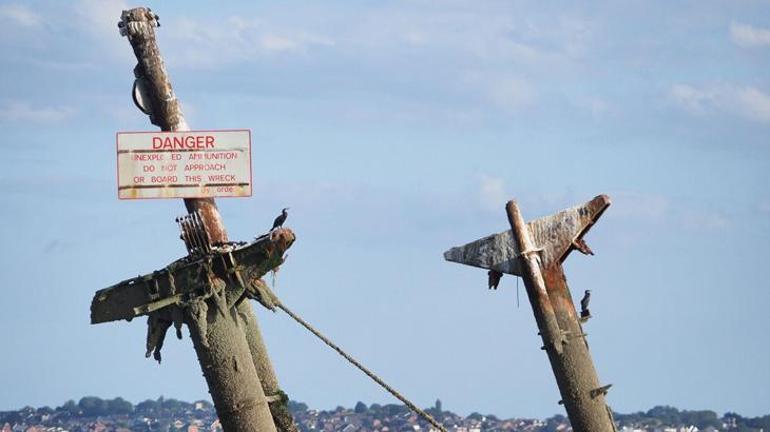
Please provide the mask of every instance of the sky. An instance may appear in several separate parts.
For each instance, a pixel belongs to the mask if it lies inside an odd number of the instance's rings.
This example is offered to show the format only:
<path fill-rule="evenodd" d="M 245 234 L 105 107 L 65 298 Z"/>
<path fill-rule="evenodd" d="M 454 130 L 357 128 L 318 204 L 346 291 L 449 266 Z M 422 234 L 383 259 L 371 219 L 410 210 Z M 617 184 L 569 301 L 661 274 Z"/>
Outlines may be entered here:
<path fill-rule="evenodd" d="M 516 198 L 526 219 L 540 217 L 607 193 L 614 202 L 585 238 L 596 256 L 571 255 L 564 265 L 574 297 L 591 288 L 593 318 L 585 326 L 601 382 L 613 384 L 607 402 L 619 413 L 665 405 L 755 416 L 770 413 L 769 287 L 763 272 L 770 230 L 770 1 L 656 1 L 528 2 L 495 0 L 287 2 L 192 3 L 185 1 L 148 1 L 161 20 L 157 38 L 177 95 L 192 129 L 251 129 L 254 196 L 218 200 L 231 239 L 249 239 L 266 231 L 282 207 L 291 207 L 287 224 L 298 236 L 273 288 L 282 301 L 420 406 L 430 406 L 440 397 L 446 410 L 512 417 L 547 417 L 563 410 L 522 284 L 507 275 L 497 291 L 486 290 L 486 271 L 443 261 L 444 250 L 508 228 L 504 202 Z M 9 244 L 0 253 L 2 292 L 0 319 L 0 410 L 59 404 L 88 395 L 140 401 L 162 395 L 190 401 L 209 397 L 190 339 L 166 341 L 162 366 L 144 357 L 145 320 L 89 325 L 92 293 L 124 279 L 157 270 L 186 253 L 173 219 L 185 212 L 181 200 L 117 200 L 114 133 L 157 130 L 131 103 L 134 55 L 116 25 L 122 10 L 138 5 L 115 0 L 43 1 L 0 1 L 0 146 L 2 150 L 0 234 Z M 286 316 L 254 305 L 282 387 L 292 398 L 319 409 L 397 401 Z"/>

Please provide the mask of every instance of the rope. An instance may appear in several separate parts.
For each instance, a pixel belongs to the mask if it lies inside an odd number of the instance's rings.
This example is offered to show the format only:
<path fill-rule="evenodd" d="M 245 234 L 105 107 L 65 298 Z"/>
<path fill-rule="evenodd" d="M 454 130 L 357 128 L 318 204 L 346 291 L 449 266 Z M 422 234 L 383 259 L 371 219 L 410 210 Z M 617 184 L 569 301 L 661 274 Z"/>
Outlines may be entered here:
<path fill-rule="evenodd" d="M 437 429 L 442 432 L 449 432 L 429 414 L 418 407 L 411 402 L 360 363 L 345 352 L 339 347 L 313 327 L 282 304 L 278 302 L 277 307 L 281 309 L 293 319 L 321 340 L 327 345 L 360 370 L 391 394 L 403 403 L 414 412 L 420 416 Z"/>

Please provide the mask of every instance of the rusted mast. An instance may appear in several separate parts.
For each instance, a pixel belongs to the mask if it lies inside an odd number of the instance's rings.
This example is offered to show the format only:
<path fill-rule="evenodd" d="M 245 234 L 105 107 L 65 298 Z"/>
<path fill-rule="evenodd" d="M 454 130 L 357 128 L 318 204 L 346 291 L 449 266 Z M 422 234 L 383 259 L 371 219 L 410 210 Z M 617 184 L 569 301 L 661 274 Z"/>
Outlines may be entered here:
<path fill-rule="evenodd" d="M 513 233 L 513 237 L 520 255 L 523 273 L 522 277 L 527 288 L 527 292 L 545 348 L 550 351 L 561 353 L 564 337 L 560 330 L 543 277 L 539 271 L 539 263 L 538 251 L 534 247 L 523 219 L 515 201 L 509 201 L 506 207 L 507 215 Z"/>
<path fill-rule="evenodd" d="M 505 207 L 511 227 L 516 248 L 520 253 L 522 273 L 527 292 L 561 395 L 574 432 L 611 432 L 616 430 L 611 411 L 605 401 L 605 395 L 609 386 L 602 387 L 589 352 L 587 343 L 571 297 L 561 263 L 562 259 L 555 259 L 543 268 L 539 255 L 540 251 L 534 249 L 529 229 L 525 223 L 515 201 L 509 201 Z"/>
<path fill-rule="evenodd" d="M 616 430 L 610 408 L 606 405 L 605 396 L 610 386 L 601 386 L 590 355 L 586 339 L 566 282 L 562 264 L 573 249 L 588 255 L 593 254 L 582 238 L 611 204 L 607 195 L 599 195 L 586 203 L 525 223 L 515 201 L 508 202 L 506 209 L 511 229 L 447 250 L 444 254 L 446 260 L 488 270 L 490 281 L 504 273 L 523 277 L 542 341 L 555 375 L 560 392 L 574 431 L 579 432 L 612 432 Z"/>
<path fill-rule="evenodd" d="M 268 432 L 276 430 L 276 424 L 280 425 L 280 432 L 295 432 L 296 428 L 286 405 L 287 399 L 280 390 L 257 324 L 256 318 L 250 304 L 244 300 L 237 307 L 238 314 L 221 314 L 235 299 L 213 297 L 197 307 L 186 308 L 185 321 L 188 325 L 200 363 L 221 422 L 226 431 L 255 431 Z M 180 131 L 189 130 L 167 75 L 155 37 L 158 17 L 145 8 L 136 8 L 123 12 L 119 25 L 122 34 L 128 37 L 138 62 L 134 71 L 136 78 L 134 98 L 140 108 L 150 116 L 151 122 L 165 131 Z M 225 244 L 229 239 L 214 199 L 184 199 L 188 213 L 200 212 L 212 244 Z"/>

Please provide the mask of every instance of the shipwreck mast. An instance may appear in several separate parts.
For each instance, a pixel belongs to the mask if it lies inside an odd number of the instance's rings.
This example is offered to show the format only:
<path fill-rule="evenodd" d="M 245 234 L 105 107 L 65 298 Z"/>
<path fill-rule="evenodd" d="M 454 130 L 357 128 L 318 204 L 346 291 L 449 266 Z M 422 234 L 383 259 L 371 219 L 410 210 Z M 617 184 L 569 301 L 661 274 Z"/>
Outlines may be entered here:
<path fill-rule="evenodd" d="M 280 229 L 245 246 L 229 242 L 223 221 L 213 198 L 183 199 L 189 215 L 178 219 L 190 255 L 148 275 L 124 281 L 96 293 L 91 308 L 92 324 L 148 315 L 147 356 L 153 354 L 158 361 L 166 332 L 171 325 L 175 325 L 179 338 L 181 324 L 187 324 L 205 378 L 223 429 L 227 432 L 276 432 L 297 432 L 287 406 L 288 398 L 280 389 L 253 311 L 249 302 L 244 300 L 249 292 L 257 292 L 261 276 L 283 263 L 283 255 L 295 239 L 290 229 Z M 133 72 L 136 78 L 133 91 L 134 103 L 163 131 L 189 131 L 167 75 L 155 36 L 155 28 L 159 26 L 158 17 L 150 9 L 140 7 L 124 11 L 118 24 L 121 34 L 128 38 L 138 62 Z"/>
<path fill-rule="evenodd" d="M 511 229 L 447 251 L 444 255 L 446 260 L 487 269 L 491 271 L 516 275 L 523 278 L 541 338 L 562 397 L 559 403 L 564 404 L 574 432 L 615 432 L 616 428 L 611 410 L 604 399 L 610 385 L 601 385 L 589 351 L 588 343 L 570 293 L 561 263 L 573 249 L 586 254 L 593 254 L 583 240 L 584 236 L 610 204 L 609 196 L 601 195 L 586 203 L 525 224 L 515 200 L 506 204 L 506 212 Z"/>

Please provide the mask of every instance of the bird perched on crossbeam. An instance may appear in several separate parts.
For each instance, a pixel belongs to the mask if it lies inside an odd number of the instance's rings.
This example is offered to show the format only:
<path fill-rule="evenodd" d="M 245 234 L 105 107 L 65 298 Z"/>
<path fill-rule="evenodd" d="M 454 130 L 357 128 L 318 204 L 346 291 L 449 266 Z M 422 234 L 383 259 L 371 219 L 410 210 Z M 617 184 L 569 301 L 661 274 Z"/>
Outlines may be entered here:
<path fill-rule="evenodd" d="M 589 305 L 591 297 L 591 290 L 585 290 L 584 295 L 580 302 L 581 308 L 581 322 L 584 322 L 591 318 L 591 314 L 589 310 Z"/>
<path fill-rule="evenodd" d="M 277 217 L 275 219 L 272 227 L 270 231 L 272 231 L 276 229 L 277 228 L 282 227 L 283 224 L 286 220 L 288 215 L 286 211 L 290 208 L 283 208 L 281 214 Z"/>

